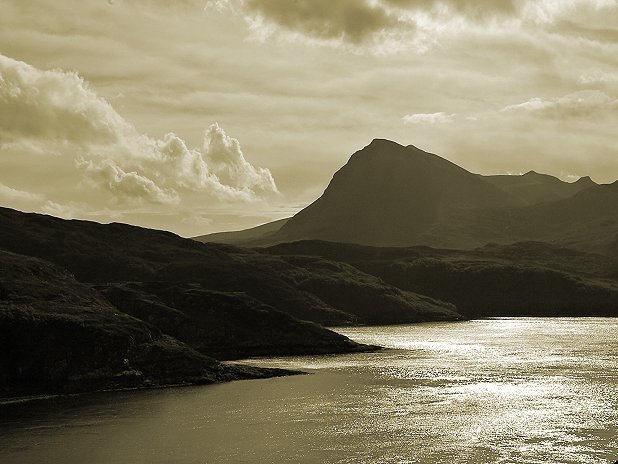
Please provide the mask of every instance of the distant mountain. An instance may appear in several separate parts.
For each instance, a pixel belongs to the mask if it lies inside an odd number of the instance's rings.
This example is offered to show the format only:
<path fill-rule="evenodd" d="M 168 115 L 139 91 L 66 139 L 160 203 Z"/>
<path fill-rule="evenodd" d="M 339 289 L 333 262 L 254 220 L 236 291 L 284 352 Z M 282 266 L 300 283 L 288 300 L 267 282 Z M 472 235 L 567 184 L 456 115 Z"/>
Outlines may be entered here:
<path fill-rule="evenodd" d="M 523 207 L 488 210 L 477 210 L 457 223 L 457 231 L 462 234 L 466 233 L 476 236 L 479 246 L 491 242 L 506 244 L 521 241 L 542 241 L 569 248 L 608 255 L 612 255 L 612 247 L 618 238 L 618 182 L 605 185 L 596 185 L 583 190 L 568 198 Z M 444 231 L 438 230 L 435 234 L 440 235 Z"/>
<path fill-rule="evenodd" d="M 423 245 L 442 248 L 471 249 L 490 243 L 508 244 L 523 241 L 542 241 L 585 251 L 609 253 L 618 238 L 618 184 L 597 185 L 588 176 L 570 184 L 554 177 L 533 172 L 515 176 L 483 176 L 471 173 L 444 159 L 411 146 L 406 147 L 386 140 L 377 139 L 354 155 L 336 174 L 320 198 L 281 225 L 278 231 L 273 232 L 274 226 L 260 236 L 255 229 L 248 240 L 244 241 L 240 235 L 229 235 L 220 238 L 247 246 L 263 246 L 299 240 L 321 240 L 377 246 L 400 246 Z"/>
<path fill-rule="evenodd" d="M 504 175 L 480 176 L 486 181 L 501 189 L 520 201 L 521 205 L 531 205 L 545 202 L 558 200 L 570 197 L 583 190 L 598 185 L 588 177 L 583 177 L 572 183 L 568 183 L 549 175 L 537 173 L 533 171 L 530 171 L 522 175 Z"/>
<path fill-rule="evenodd" d="M 237 231 L 215 233 L 194 237 L 194 240 L 204 243 L 219 243 L 232 244 L 232 245 L 241 243 L 246 244 L 258 239 L 262 240 L 266 239 L 271 235 L 278 231 L 290 218 L 285 218 L 248 229 Z"/>
<path fill-rule="evenodd" d="M 428 234 L 435 225 L 450 221 L 456 216 L 471 209 L 513 206 L 519 204 L 512 196 L 479 177 L 444 159 L 411 146 L 405 147 L 390 141 L 377 139 L 351 157 L 347 164 L 337 172 L 322 196 L 287 222 L 272 238 L 278 241 L 289 241 L 309 238 L 384 246 L 407 245 L 426 242 L 432 238 Z"/>

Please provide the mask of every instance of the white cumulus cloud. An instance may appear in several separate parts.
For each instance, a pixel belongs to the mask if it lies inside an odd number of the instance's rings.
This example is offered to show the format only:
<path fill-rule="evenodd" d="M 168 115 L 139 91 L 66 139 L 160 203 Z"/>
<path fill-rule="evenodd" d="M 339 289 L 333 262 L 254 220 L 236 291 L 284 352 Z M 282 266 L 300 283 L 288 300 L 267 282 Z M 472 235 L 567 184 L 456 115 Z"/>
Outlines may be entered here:
<path fill-rule="evenodd" d="M 435 113 L 427 113 L 407 114 L 402 118 L 405 124 L 442 124 L 451 122 L 456 115 L 452 113 L 439 112 Z"/>
<path fill-rule="evenodd" d="M 536 97 L 521 103 L 509 105 L 502 109 L 503 112 L 529 112 L 540 115 L 554 118 L 565 117 L 585 117 L 599 115 L 618 111 L 618 99 L 611 97 L 603 92 L 596 90 L 586 90 L 555 98 L 542 98 Z"/>
<path fill-rule="evenodd" d="M 254 166 L 245 157 L 237 140 L 227 135 L 217 123 L 206 129 L 203 147 L 193 148 L 172 132 L 159 139 L 141 133 L 102 98 L 77 73 L 60 70 L 42 70 L 0 54 L 0 164 L 22 165 L 22 173 L 25 177 L 34 156 L 44 159 L 51 170 L 71 181 L 63 186 L 74 190 L 63 192 L 66 198 L 79 196 L 94 209 L 121 204 L 140 206 L 151 204 L 160 207 L 192 207 L 187 201 L 201 196 L 203 202 L 254 202 L 279 193 L 269 169 Z M 0 192 L 3 198 L 10 197 L 23 203 L 26 193 L 10 190 L 5 186 Z"/>

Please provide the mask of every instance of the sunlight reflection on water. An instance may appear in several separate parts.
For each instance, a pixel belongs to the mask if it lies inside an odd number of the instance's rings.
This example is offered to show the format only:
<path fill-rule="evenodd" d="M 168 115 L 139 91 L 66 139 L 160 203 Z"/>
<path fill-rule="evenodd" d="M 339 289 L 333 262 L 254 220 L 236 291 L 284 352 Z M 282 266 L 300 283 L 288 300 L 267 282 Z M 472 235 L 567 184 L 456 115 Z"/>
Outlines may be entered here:
<path fill-rule="evenodd" d="M 306 369 L 314 375 L 158 391 L 96 395 L 11 407 L 0 423 L 0 450 L 7 463 L 47 463 L 207 463 L 230 462 L 275 463 L 283 462 L 314 463 L 613 463 L 618 457 L 618 384 L 618 360 L 615 347 L 618 322 L 612 319 L 500 319 L 453 323 L 437 323 L 406 326 L 337 329 L 357 341 L 390 347 L 382 352 L 339 356 L 303 357 L 248 360 L 250 364 Z"/>

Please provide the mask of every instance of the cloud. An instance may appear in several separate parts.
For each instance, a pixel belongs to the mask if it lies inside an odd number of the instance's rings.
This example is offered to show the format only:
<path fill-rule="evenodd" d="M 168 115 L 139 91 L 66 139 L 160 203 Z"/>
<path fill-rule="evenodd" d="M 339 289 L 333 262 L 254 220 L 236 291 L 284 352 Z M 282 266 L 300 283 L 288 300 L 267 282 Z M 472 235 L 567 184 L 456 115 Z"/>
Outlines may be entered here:
<path fill-rule="evenodd" d="M 159 204 L 170 204 L 175 205 L 179 203 L 180 199 L 177 192 L 172 189 L 165 189 L 160 187 L 151 179 L 135 172 L 126 172 L 113 161 L 108 159 L 96 162 L 81 160 L 77 162 L 77 166 L 89 175 L 91 180 L 95 181 L 95 184 L 102 186 L 114 195 L 114 198 L 119 201 L 128 201 L 147 202 Z"/>
<path fill-rule="evenodd" d="M 203 153 L 213 172 L 222 183 L 236 189 L 260 192 L 276 192 L 277 188 L 269 170 L 261 167 L 255 167 L 246 161 L 238 140 L 230 137 L 216 124 L 212 124 L 205 135 Z"/>
<path fill-rule="evenodd" d="M 588 71 L 583 73 L 579 76 L 578 83 L 585 85 L 587 84 L 608 83 L 618 83 L 618 72 L 609 72 L 598 70 L 594 70 L 592 71 Z"/>
<path fill-rule="evenodd" d="M 452 122 L 456 114 L 451 114 L 443 112 L 438 112 L 436 113 L 424 113 L 410 114 L 406 115 L 401 119 L 407 124 L 442 124 Z"/>
<path fill-rule="evenodd" d="M 248 13 L 259 17 L 286 29 L 303 33 L 313 37 L 324 39 L 341 39 L 353 43 L 360 43 L 377 32 L 398 26 L 396 18 L 389 16 L 384 9 L 361 0 L 293 0 L 245 0 L 244 5 Z"/>
<path fill-rule="evenodd" d="M 515 15 L 524 1 L 518 0 L 383 0 L 384 4 L 408 9 L 437 11 L 435 10 L 451 13 L 459 13 L 476 19 L 499 15 Z"/>
<path fill-rule="evenodd" d="M 534 29 L 545 28 L 556 30 L 562 29 L 561 24 L 577 18 L 584 18 L 583 24 L 617 14 L 618 10 L 615 0 L 574 0 L 559 2 L 552 0 L 322 0 L 211 0 L 206 3 L 219 11 L 228 10 L 245 17 L 254 33 L 261 38 L 283 33 L 288 38 L 304 37 L 311 43 L 323 43 L 345 45 L 357 50 L 369 45 L 371 49 L 382 53 L 412 46 L 422 53 L 445 37 L 493 30 L 500 31 L 524 28 Z"/>
<path fill-rule="evenodd" d="M 82 179 L 81 187 L 94 187 L 97 191 L 106 193 L 103 203 L 145 205 L 181 205 L 185 196 L 203 195 L 205 201 L 251 202 L 279 193 L 269 169 L 254 166 L 246 160 L 238 141 L 228 136 L 216 123 L 206 131 L 202 148 L 189 148 L 183 139 L 170 132 L 160 139 L 140 133 L 102 98 L 76 73 L 59 70 L 44 71 L 19 61 L 0 55 L 0 154 L 6 159 L 17 156 L 16 152 L 45 159 L 45 153 L 57 154 L 57 161 L 47 161 L 52 169 L 65 169 L 64 177 L 74 176 L 74 184 Z M 91 202 L 101 208 L 101 195 L 93 195 Z M 29 168 L 24 164 L 24 173 Z"/>
<path fill-rule="evenodd" d="M 38 70 L 23 62 L 0 55 L 0 103 L 2 110 L 0 114 L 0 142 L 6 142 L 19 139 L 40 139 L 64 141 L 79 143 L 86 141 L 90 143 L 112 143 L 118 141 L 119 137 L 132 129 L 128 123 L 122 119 L 104 99 L 98 97 L 94 91 L 76 73 L 56 70 L 48 71 Z"/>
<path fill-rule="evenodd" d="M 1 204 L 8 204 L 19 205 L 22 207 L 26 207 L 39 204 L 44 200 L 44 196 L 39 194 L 28 192 L 10 187 L 1 182 L 0 183 L 0 200 Z"/>
<path fill-rule="evenodd" d="M 618 100 L 598 90 L 589 90 L 572 93 L 561 97 L 548 99 L 546 98 L 533 98 L 525 102 L 506 106 L 502 111 L 505 112 L 527 112 L 547 117 L 554 118 L 591 117 L 618 111 Z"/>

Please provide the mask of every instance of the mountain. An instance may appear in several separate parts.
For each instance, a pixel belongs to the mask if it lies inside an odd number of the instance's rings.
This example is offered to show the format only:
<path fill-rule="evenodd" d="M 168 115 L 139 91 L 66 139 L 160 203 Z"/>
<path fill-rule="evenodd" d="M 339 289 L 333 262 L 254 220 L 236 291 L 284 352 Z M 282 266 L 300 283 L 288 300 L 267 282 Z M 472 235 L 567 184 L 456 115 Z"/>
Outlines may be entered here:
<path fill-rule="evenodd" d="M 460 229 L 469 231 L 478 237 L 480 244 L 495 242 L 506 244 L 521 241 L 542 241 L 582 251 L 611 255 L 612 246 L 618 238 L 618 181 L 612 184 L 598 185 L 582 190 L 571 197 L 518 208 L 507 208 L 496 210 L 478 210 L 457 225 Z"/>
<path fill-rule="evenodd" d="M 376 139 L 363 149 L 353 154 L 349 161 L 337 172 L 321 197 L 281 225 L 278 231 L 273 231 L 279 224 L 270 228 L 268 233 L 260 236 L 255 229 L 248 240 L 243 241 L 242 236 L 234 234 L 219 238 L 246 246 L 264 246 L 299 240 L 320 240 L 376 246 L 402 246 L 423 245 L 441 248 L 472 249 L 491 243 L 507 244 L 524 241 L 541 241 L 585 251 L 608 254 L 618 239 L 618 183 L 598 186 L 588 176 L 570 184 L 554 177 L 531 171 L 521 176 L 483 176 L 472 173 L 436 155 L 425 152 L 413 146 L 403 146 L 387 140 Z"/>
<path fill-rule="evenodd" d="M 285 218 L 248 229 L 237 231 L 215 233 L 194 237 L 194 240 L 204 243 L 208 243 L 212 242 L 216 243 L 235 244 L 246 244 L 259 239 L 264 240 L 276 232 L 287 222 L 289 218 Z"/>
<path fill-rule="evenodd" d="M 518 203 L 513 197 L 476 175 L 444 159 L 411 146 L 405 147 L 391 141 L 376 139 L 369 145 L 353 155 L 345 166 L 338 171 L 322 196 L 287 222 L 272 238 L 278 241 L 290 241 L 308 238 L 385 246 L 394 246 L 428 242 L 432 240 L 431 230 L 435 225 L 450 221 L 454 217 L 471 209 L 514 206 Z"/>
<path fill-rule="evenodd" d="M 572 196 L 583 190 L 598 185 L 588 177 L 582 177 L 575 182 L 569 183 L 563 181 L 553 176 L 538 173 L 534 171 L 530 171 L 522 175 L 504 175 L 482 176 L 484 180 L 506 192 L 520 201 L 522 205 L 530 205 L 567 198 Z"/>

